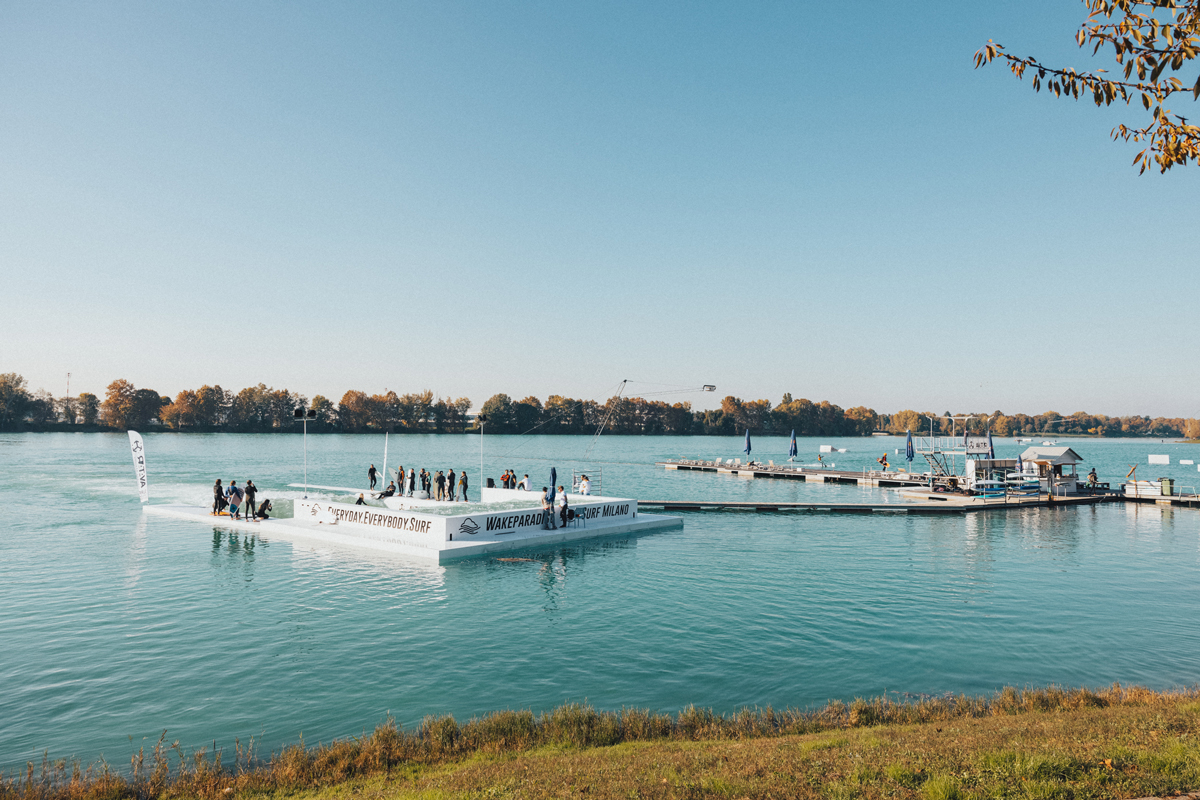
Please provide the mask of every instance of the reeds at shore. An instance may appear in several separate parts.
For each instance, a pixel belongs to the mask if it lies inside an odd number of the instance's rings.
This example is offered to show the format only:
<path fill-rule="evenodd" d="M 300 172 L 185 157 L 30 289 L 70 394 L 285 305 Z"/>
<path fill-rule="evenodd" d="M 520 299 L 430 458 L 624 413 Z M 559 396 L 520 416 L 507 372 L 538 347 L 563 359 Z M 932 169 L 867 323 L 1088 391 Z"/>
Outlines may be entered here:
<path fill-rule="evenodd" d="M 1200 699 L 1200 688 L 1163 692 L 1116 684 L 1105 689 L 1007 688 L 989 697 L 949 696 L 891 700 L 887 697 L 830 703 L 815 710 L 748 708 L 726 715 L 690 706 L 674 716 L 637 709 L 598 711 L 589 705 L 571 703 L 538 715 L 528 711 L 500 711 L 462 723 L 449 716 L 429 716 L 413 729 L 405 730 L 390 718 L 369 734 L 307 748 L 302 741 L 262 758 L 251 745 L 236 744 L 228 759 L 222 749 L 187 752 L 177 743 L 167 744 L 166 732 L 148 754 L 143 747 L 132 756 L 129 771 L 118 770 L 105 763 L 89 766 L 44 758 L 40 765 L 30 761 L 23 773 L 0 778 L 0 800 L 153 800 L 192 797 L 214 800 L 238 795 L 300 790 L 422 765 L 435 765 L 479 755 L 499 755 L 549 745 L 573 748 L 605 747 L 626 742 L 733 740 L 785 736 L 881 725 L 907 725 L 971 718 L 1116 707 L 1169 707 Z"/>

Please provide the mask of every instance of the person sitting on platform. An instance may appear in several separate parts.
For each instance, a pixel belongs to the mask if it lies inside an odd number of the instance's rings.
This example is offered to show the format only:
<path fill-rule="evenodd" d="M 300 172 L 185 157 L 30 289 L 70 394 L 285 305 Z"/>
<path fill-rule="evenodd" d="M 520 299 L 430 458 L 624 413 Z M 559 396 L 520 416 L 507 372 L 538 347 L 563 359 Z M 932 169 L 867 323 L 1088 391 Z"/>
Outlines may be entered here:
<path fill-rule="evenodd" d="M 377 499 L 381 499 L 387 497 L 391 497 L 395 495 L 396 491 L 394 482 L 389 482 L 387 488 L 377 496 Z"/>

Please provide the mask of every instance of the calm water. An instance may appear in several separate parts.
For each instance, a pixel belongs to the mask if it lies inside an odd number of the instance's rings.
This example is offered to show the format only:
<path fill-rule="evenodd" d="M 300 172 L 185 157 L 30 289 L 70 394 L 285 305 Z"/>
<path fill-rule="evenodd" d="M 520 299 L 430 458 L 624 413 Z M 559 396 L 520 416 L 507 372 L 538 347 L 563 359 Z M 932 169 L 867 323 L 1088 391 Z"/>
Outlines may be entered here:
<path fill-rule="evenodd" d="M 99 434 L 0 435 L 0 637 L 0 769 L 11 769 L 49 749 L 51 756 L 122 762 L 143 739 L 163 731 L 191 746 L 261 735 L 265 747 L 357 734 L 392 713 L 407 726 L 429 713 L 476 714 L 503 708 L 546 709 L 568 700 L 675 711 L 690 702 L 724 711 L 747 705 L 803 706 L 883 692 L 988 692 L 1007 684 L 1101 685 L 1116 680 L 1166 688 L 1200 681 L 1200 512 L 1119 505 L 946 517 L 686 512 L 684 530 L 534 552 L 535 562 L 474 561 L 433 569 L 369 551 L 319 547 L 140 513 L 125 436 Z M 607 437 L 590 454 L 602 467 L 605 493 L 647 498 L 880 499 L 882 490 L 666 472 L 652 463 L 668 456 L 741 456 L 742 440 Z M 300 436 L 146 435 L 153 502 L 207 502 L 213 478 L 255 479 L 267 498 L 296 497 L 286 484 L 300 479 Z M 587 437 L 494 437 L 485 438 L 488 475 L 510 467 L 544 484 L 551 464 L 568 475 L 589 446 Z M 1139 477 L 1172 476 L 1185 487 L 1200 484 L 1196 470 L 1174 462 L 1200 456 L 1199 446 L 1130 441 L 1081 441 L 1073 444 L 1103 479 L 1116 481 L 1150 453 L 1170 454 L 1172 466 L 1139 467 Z M 370 462 L 382 467 L 382 437 L 323 436 L 308 439 L 310 482 L 358 486 Z M 479 439 L 465 436 L 391 437 L 390 465 L 469 469 L 478 491 Z M 863 467 L 901 440 L 802 440 L 802 460 L 812 460 L 821 442 L 850 448 L 832 457 L 840 466 Z M 758 439 L 754 456 L 782 460 L 786 439 Z M 997 455 L 1010 456 L 1024 448 L 1001 439 Z"/>

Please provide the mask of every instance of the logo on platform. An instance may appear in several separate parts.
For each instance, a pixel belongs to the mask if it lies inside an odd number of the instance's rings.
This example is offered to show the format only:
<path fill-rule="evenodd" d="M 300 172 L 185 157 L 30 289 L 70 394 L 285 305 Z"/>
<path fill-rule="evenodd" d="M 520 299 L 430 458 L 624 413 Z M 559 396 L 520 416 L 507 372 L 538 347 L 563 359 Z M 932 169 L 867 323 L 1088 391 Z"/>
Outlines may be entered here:
<path fill-rule="evenodd" d="M 312 504 L 310 512 L 311 516 L 317 516 L 320 512 L 320 506 L 316 504 Z"/>
<path fill-rule="evenodd" d="M 458 532 L 473 535 L 479 531 L 480 527 L 472 518 L 468 517 L 461 522 L 459 527 Z"/>

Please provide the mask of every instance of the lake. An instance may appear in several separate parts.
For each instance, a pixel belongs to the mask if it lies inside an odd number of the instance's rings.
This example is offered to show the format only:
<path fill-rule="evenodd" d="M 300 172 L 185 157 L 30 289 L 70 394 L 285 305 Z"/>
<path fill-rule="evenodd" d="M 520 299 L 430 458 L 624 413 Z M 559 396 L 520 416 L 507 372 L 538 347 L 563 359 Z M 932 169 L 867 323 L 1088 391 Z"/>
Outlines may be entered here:
<path fill-rule="evenodd" d="M 744 706 L 802 707 L 861 696 L 991 692 L 1006 685 L 1139 683 L 1163 690 L 1200 681 L 1200 511 L 1124 504 L 942 516 L 718 512 L 682 513 L 684 529 L 517 553 L 533 561 L 472 560 L 443 567 L 420 566 L 376 551 L 303 544 L 141 513 L 124 434 L 0 434 L 0 485 L 5 513 L 0 535 L 0 770 L 13 770 L 42 755 L 124 763 L 132 751 L 163 731 L 189 748 L 261 737 L 263 750 L 357 734 L 392 715 L 409 727 L 428 714 L 451 713 L 461 718 L 507 708 L 547 709 L 568 701 L 675 711 L 691 703 L 725 712 Z M 600 437 L 549 437 L 485 436 L 484 473 L 511 468 L 543 486 L 551 468 L 601 473 L 604 494 L 648 499 L 879 500 L 888 490 L 664 471 L 654 460 L 742 456 L 742 438 Z M 302 480 L 303 444 L 299 435 L 146 434 L 151 501 L 209 504 L 213 479 L 254 479 L 262 496 L 283 501 L 301 495 L 286 484 Z M 1200 486 L 1200 474 L 1177 460 L 1200 459 L 1200 446 L 1146 440 L 1065 440 L 1115 486 L 1136 463 L 1139 478 L 1175 477 L 1179 487 Z M 307 440 L 310 483 L 362 486 L 369 463 L 383 467 L 383 436 L 321 435 Z M 388 464 L 469 471 L 477 497 L 481 442 L 474 436 L 390 436 Z M 820 443 L 848 449 L 829 457 L 840 467 L 863 468 L 903 445 L 901 438 L 800 439 L 801 460 L 814 461 Z M 779 437 L 754 440 L 754 457 L 783 461 L 789 442 Z M 1026 447 L 1000 438 L 996 455 L 1011 458 Z M 1147 466 L 1149 454 L 1170 454 L 1170 466 Z"/>

